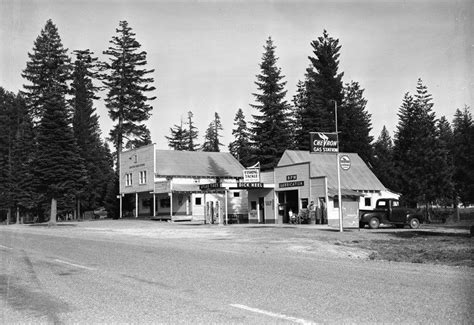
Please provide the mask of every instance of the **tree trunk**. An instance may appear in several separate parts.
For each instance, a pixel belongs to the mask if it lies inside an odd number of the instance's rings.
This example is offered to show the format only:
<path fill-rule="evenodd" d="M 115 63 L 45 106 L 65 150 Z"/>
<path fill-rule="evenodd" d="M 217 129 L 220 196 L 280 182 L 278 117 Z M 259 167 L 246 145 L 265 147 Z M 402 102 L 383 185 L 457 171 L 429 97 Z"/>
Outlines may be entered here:
<path fill-rule="evenodd" d="M 11 212 L 11 208 L 8 208 L 7 213 L 6 225 L 9 225 L 10 224 Z"/>
<path fill-rule="evenodd" d="M 16 224 L 19 225 L 20 223 L 20 213 L 19 208 L 17 205 L 16 214 Z"/>
<path fill-rule="evenodd" d="M 51 201 L 51 212 L 49 224 L 52 225 L 56 225 L 57 221 L 57 200 L 54 198 L 52 198 Z"/>

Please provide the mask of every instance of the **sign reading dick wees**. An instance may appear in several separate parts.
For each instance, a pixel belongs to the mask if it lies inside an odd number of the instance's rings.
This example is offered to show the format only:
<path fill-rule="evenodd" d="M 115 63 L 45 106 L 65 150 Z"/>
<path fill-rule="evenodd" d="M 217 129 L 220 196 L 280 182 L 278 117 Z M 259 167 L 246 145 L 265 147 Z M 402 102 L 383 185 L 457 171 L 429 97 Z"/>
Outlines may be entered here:
<path fill-rule="evenodd" d="M 338 152 L 338 148 L 337 133 L 317 132 L 310 132 L 310 153 L 332 152 L 336 153 Z"/>

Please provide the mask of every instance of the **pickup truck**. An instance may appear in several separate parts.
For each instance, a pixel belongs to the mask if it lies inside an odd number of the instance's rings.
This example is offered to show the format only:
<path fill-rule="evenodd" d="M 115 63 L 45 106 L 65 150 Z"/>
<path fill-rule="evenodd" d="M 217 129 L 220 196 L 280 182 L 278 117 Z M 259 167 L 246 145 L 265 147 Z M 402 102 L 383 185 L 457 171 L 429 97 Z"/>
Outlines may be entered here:
<path fill-rule="evenodd" d="M 372 229 L 378 228 L 381 223 L 386 224 L 392 224 L 402 229 L 405 225 L 409 225 L 413 229 L 417 229 L 424 220 L 423 214 L 418 210 L 409 208 L 401 207 L 399 201 L 395 199 L 379 199 L 376 204 L 376 208 L 373 210 L 359 210 L 359 224 L 360 228 L 364 228 L 366 224 Z"/>

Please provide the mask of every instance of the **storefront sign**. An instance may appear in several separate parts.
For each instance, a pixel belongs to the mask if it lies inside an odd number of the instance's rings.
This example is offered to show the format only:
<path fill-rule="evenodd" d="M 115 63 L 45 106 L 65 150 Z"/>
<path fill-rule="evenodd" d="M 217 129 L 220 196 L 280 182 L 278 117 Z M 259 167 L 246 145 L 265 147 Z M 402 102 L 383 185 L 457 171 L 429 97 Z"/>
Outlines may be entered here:
<path fill-rule="evenodd" d="M 314 153 L 323 152 L 331 152 L 338 153 L 338 148 L 337 133 L 315 132 L 310 132 L 310 152 Z"/>
<path fill-rule="evenodd" d="M 279 188 L 284 188 L 293 187 L 304 186 L 304 181 L 292 181 L 294 182 L 289 182 L 279 183 Z"/>
<path fill-rule="evenodd" d="M 199 185 L 200 190 L 204 190 L 213 189 L 221 188 L 221 183 L 209 183 L 211 184 L 207 184 Z"/>
<path fill-rule="evenodd" d="M 264 186 L 264 184 L 259 182 L 238 182 L 237 184 L 237 188 L 243 189 L 252 188 L 263 188 Z"/>
<path fill-rule="evenodd" d="M 341 155 L 343 156 L 340 156 L 340 165 L 341 169 L 345 170 L 349 170 L 351 166 L 351 161 L 349 157 L 350 156 L 345 155 Z"/>
<path fill-rule="evenodd" d="M 256 168 L 249 168 L 251 169 L 247 169 L 243 170 L 243 178 L 244 176 L 243 182 L 247 183 L 260 182 L 260 170 Z"/>
<path fill-rule="evenodd" d="M 287 181 L 290 181 L 297 180 L 297 175 L 287 175 L 286 178 Z"/>

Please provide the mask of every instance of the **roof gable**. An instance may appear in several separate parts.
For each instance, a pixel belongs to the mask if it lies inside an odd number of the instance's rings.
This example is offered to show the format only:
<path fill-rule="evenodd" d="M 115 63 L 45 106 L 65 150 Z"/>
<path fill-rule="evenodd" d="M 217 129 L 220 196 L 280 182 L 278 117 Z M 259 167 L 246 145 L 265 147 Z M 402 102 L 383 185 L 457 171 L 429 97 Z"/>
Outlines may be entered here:
<path fill-rule="evenodd" d="M 181 151 L 169 150 L 156 150 L 156 173 L 161 176 L 205 177 L 227 177 L 234 178 L 243 176 L 243 167 L 230 153 L 222 152 Z"/>
<path fill-rule="evenodd" d="M 300 151 L 286 150 L 279 162 L 277 166 L 282 166 L 306 162 L 310 162 L 310 177 L 322 177 L 326 176 L 328 181 L 328 188 L 337 188 L 337 172 L 336 163 L 337 155 L 333 153 L 311 153 L 308 151 Z M 340 153 L 348 156 L 351 160 L 351 166 L 349 170 L 341 170 L 341 188 L 356 190 L 386 190 L 383 185 L 360 157 L 357 153 Z"/>

